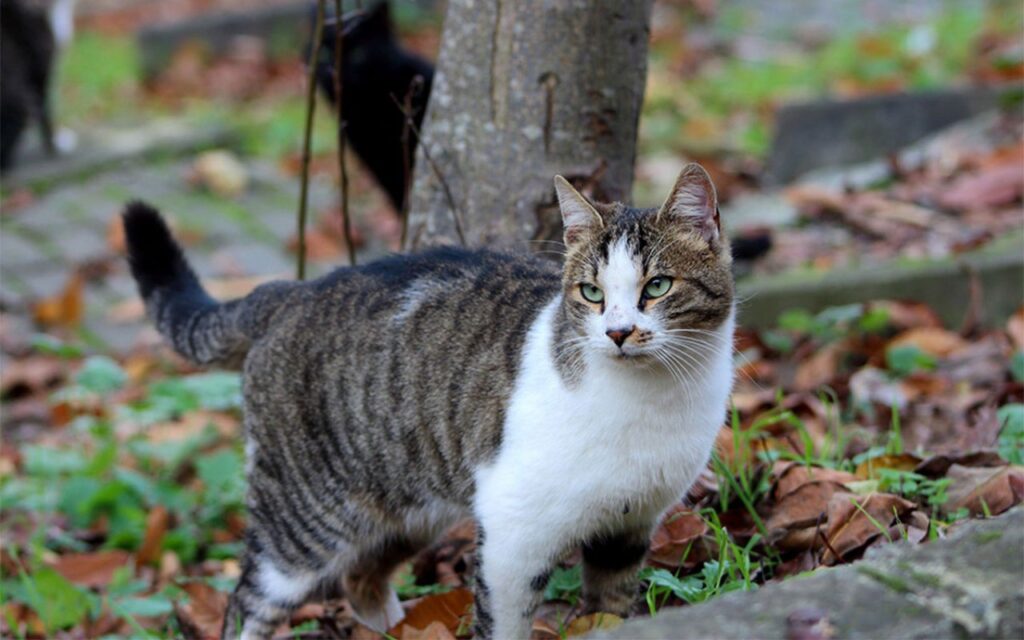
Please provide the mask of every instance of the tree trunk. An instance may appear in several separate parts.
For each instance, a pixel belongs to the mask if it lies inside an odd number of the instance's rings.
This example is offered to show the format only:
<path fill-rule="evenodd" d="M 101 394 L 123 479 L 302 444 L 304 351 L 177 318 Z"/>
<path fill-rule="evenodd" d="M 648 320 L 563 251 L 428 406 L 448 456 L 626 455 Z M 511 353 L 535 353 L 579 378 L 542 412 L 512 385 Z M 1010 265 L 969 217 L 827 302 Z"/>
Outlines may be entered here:
<path fill-rule="evenodd" d="M 637 127 L 646 78 L 649 21 L 652 0 L 449 0 L 436 74 L 416 159 L 407 248 L 446 243 L 489 244 L 526 246 L 532 240 L 559 240 L 561 224 L 552 178 L 560 173 L 587 195 L 601 201 L 629 199 L 633 178 Z"/>

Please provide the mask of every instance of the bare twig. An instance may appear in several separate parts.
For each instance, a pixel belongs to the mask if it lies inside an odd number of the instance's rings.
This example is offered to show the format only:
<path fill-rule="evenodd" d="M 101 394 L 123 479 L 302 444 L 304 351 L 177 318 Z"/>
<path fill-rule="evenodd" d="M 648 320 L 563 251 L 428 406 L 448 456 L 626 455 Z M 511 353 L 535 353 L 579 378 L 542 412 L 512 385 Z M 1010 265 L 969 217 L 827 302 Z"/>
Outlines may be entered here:
<path fill-rule="evenodd" d="M 460 213 L 448 183 L 430 154 L 426 146 L 422 142 L 420 132 L 413 119 L 412 114 L 405 110 L 396 97 L 392 93 L 391 99 L 402 112 L 406 120 L 407 125 L 416 137 L 419 148 L 423 151 L 423 156 L 441 185 L 445 196 L 451 210 L 456 233 L 462 246 L 467 246 Z"/>
<path fill-rule="evenodd" d="M 348 203 L 348 176 L 345 156 L 347 123 L 343 111 L 342 90 L 343 34 L 342 11 L 342 0 L 334 0 L 335 9 L 334 76 L 333 77 L 338 119 L 338 151 L 340 204 L 343 230 L 350 266 L 356 266 L 356 250 L 352 235 Z"/>
<path fill-rule="evenodd" d="M 325 0 L 318 0 L 313 36 L 313 45 L 311 46 L 308 64 L 305 129 L 301 161 L 300 196 L 297 214 L 298 240 L 297 249 L 297 279 L 301 280 L 305 278 L 306 245 L 305 232 L 307 213 L 309 173 L 311 150 L 312 129 L 315 110 L 316 64 L 324 26 Z"/>
<path fill-rule="evenodd" d="M 411 117 L 405 117 L 403 121 L 403 129 L 401 138 L 403 157 L 403 170 L 404 190 L 401 211 L 401 228 L 400 247 L 404 247 L 407 239 L 409 206 L 412 182 L 412 176 L 411 157 L 412 153 L 411 136 L 411 125 L 413 121 Z M 412 101 L 413 97 L 421 90 L 425 82 L 421 75 L 415 75 L 406 93 L 404 100 L 403 114 L 413 114 Z"/>

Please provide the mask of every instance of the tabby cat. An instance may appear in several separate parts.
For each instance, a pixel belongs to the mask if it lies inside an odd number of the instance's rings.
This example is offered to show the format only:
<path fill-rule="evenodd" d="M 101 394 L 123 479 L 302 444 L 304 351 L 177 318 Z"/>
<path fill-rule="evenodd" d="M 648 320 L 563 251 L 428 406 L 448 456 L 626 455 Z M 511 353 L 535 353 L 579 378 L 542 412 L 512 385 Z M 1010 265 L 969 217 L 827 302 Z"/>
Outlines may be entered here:
<path fill-rule="evenodd" d="M 586 609 L 626 614 L 636 594 L 636 576 L 658 517 L 684 494 L 709 457 L 731 388 L 734 300 L 728 243 L 720 233 L 714 187 L 702 167 L 688 165 L 660 210 L 590 203 L 560 177 L 555 179 L 567 250 L 561 271 L 548 261 L 481 250 L 438 248 L 338 270 L 316 281 L 267 283 L 241 299 L 219 304 L 205 293 L 158 213 L 144 203 L 129 203 L 124 218 L 131 268 L 151 318 L 178 351 L 196 363 L 242 363 L 249 516 L 241 578 L 231 598 L 222 637 L 267 638 L 306 597 L 339 580 L 359 620 L 383 632 L 404 616 L 388 578 L 391 571 L 461 516 L 475 515 L 479 533 L 475 593 L 475 633 L 478 638 L 525 638 L 552 567 L 569 551 L 581 545 Z"/>

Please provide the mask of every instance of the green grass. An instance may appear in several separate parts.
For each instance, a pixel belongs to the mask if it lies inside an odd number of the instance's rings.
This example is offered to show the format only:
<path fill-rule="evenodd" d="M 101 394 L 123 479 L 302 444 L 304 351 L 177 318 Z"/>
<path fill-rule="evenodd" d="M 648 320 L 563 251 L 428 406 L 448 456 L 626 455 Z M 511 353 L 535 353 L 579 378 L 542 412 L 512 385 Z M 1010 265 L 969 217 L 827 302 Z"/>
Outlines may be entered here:
<path fill-rule="evenodd" d="M 755 61 L 734 59 L 717 61 L 681 83 L 673 72 L 664 70 L 679 44 L 674 41 L 656 43 L 651 52 L 652 78 L 662 80 L 650 82 L 642 118 L 641 147 L 645 152 L 726 149 L 762 156 L 770 143 L 770 115 L 773 107 L 782 102 L 820 97 L 835 91 L 847 92 L 854 87 L 880 91 L 887 88 L 930 89 L 965 81 L 977 38 L 988 29 L 1005 34 L 1019 33 L 1024 26 L 1020 7 L 1009 3 L 996 3 L 990 7 L 951 7 L 927 24 L 889 26 L 868 34 L 860 33 L 843 36 L 814 51 L 797 52 L 781 57 Z M 744 30 L 743 17 L 735 13 L 722 34 L 725 38 Z"/>
<path fill-rule="evenodd" d="M 56 104 L 58 121 L 74 126 L 106 119 L 124 118 L 136 112 L 137 103 L 138 55 L 133 38 L 126 36 L 110 36 L 89 32 L 77 33 L 67 50 L 60 57 L 57 79 L 58 90 Z"/>

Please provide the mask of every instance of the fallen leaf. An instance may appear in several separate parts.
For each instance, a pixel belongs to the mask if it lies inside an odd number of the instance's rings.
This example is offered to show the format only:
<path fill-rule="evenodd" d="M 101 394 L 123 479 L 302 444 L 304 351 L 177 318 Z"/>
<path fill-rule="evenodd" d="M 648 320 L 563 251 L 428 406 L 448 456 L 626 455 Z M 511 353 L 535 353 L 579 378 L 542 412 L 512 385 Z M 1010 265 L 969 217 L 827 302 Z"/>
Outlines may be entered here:
<path fill-rule="evenodd" d="M 106 238 L 107 244 L 111 251 L 118 255 L 125 255 L 127 252 L 125 234 L 120 210 L 111 217 L 106 230 Z"/>
<path fill-rule="evenodd" d="M 937 327 L 919 327 L 902 332 L 891 340 L 886 347 L 890 348 L 905 346 L 915 346 L 923 352 L 936 357 L 946 357 L 967 346 L 967 342 L 956 333 Z"/>
<path fill-rule="evenodd" d="M 822 559 L 823 564 L 831 565 L 848 556 L 853 552 L 863 547 L 877 536 L 886 534 L 893 521 L 914 509 L 917 505 L 893 494 L 875 493 L 862 497 L 836 492 L 828 504 L 828 528 L 826 534 L 827 544 Z"/>
<path fill-rule="evenodd" d="M 679 504 L 671 508 L 662 519 L 652 537 L 650 547 L 649 560 L 674 567 L 679 567 L 684 560 L 690 561 L 695 552 L 700 553 L 696 548 L 700 539 L 707 531 L 707 527 L 703 519 L 696 513 Z"/>
<path fill-rule="evenodd" d="M 921 462 L 921 458 L 915 455 L 906 453 L 891 455 L 884 455 L 868 459 L 858 465 L 854 472 L 855 477 L 862 480 L 878 479 L 878 470 L 884 469 L 900 471 L 912 471 L 916 469 Z"/>
<path fill-rule="evenodd" d="M 180 588 L 188 594 L 189 602 L 175 607 L 175 611 L 179 620 L 184 620 L 188 625 L 197 630 L 203 638 L 218 638 L 227 606 L 227 595 L 207 584 L 199 581 L 192 581 L 177 584 Z"/>
<path fill-rule="evenodd" d="M 945 513 L 954 513 L 965 507 L 974 515 L 998 515 L 1024 500 L 1024 469 L 1013 466 L 994 468 L 974 468 L 953 464 L 945 475 L 953 481 L 947 490 L 948 501 L 942 506 Z"/>
<path fill-rule="evenodd" d="M 456 636 L 445 624 L 439 621 L 433 621 L 426 628 L 420 630 L 407 626 L 403 626 L 403 631 L 402 640 L 455 640 Z"/>
<path fill-rule="evenodd" d="M 939 194 L 938 201 L 941 206 L 958 211 L 1011 204 L 1019 200 L 1024 192 L 1024 177 L 1019 160 L 988 168 L 974 174 L 960 176 L 944 192 Z"/>
<path fill-rule="evenodd" d="M 798 462 L 777 462 L 773 472 L 776 477 L 773 495 L 777 501 L 809 482 L 822 481 L 842 484 L 856 480 L 856 476 L 850 473 L 838 470 L 820 467 L 808 466 Z"/>
<path fill-rule="evenodd" d="M 52 390 L 64 381 L 67 375 L 67 363 L 58 358 L 47 356 L 32 356 L 4 363 L 4 368 L 0 372 L 0 396 L 5 400 L 15 399 L 32 395 L 41 392 L 47 392 Z"/>
<path fill-rule="evenodd" d="M 793 384 L 794 389 L 798 391 L 811 391 L 827 384 L 835 378 L 841 361 L 848 348 L 843 341 L 828 344 L 821 348 L 809 358 L 801 363 L 797 368 Z"/>
<path fill-rule="evenodd" d="M 569 637 L 581 636 L 595 630 L 611 630 L 620 627 L 624 622 L 622 618 L 614 614 L 599 612 L 579 616 L 570 623 L 566 631 L 566 636 Z"/>
<path fill-rule="evenodd" d="M 246 190 L 249 180 L 248 171 L 242 162 L 230 151 L 220 149 L 203 152 L 196 159 L 192 167 L 192 182 L 205 187 L 217 195 L 222 197 L 233 198 L 239 196 Z"/>
<path fill-rule="evenodd" d="M 961 454 L 943 454 L 930 457 L 921 462 L 913 471 L 930 478 L 940 478 L 945 476 L 952 465 L 956 464 L 965 467 L 1003 467 L 1008 463 L 995 451 L 976 451 L 971 453 Z"/>
<path fill-rule="evenodd" d="M 1010 336 L 1016 350 L 1024 350 L 1024 307 L 1021 307 L 1007 320 L 1007 332 Z"/>
<path fill-rule="evenodd" d="M 164 506 L 158 505 L 149 512 L 146 522 L 146 527 L 142 542 L 136 553 L 136 564 L 141 565 L 154 563 L 160 559 L 162 541 L 170 523 L 170 514 Z"/>
<path fill-rule="evenodd" d="M 84 307 L 83 297 L 84 279 L 76 271 L 70 276 L 61 293 L 51 297 L 42 299 L 32 305 L 32 312 L 34 320 L 38 323 L 47 326 L 56 326 L 70 328 L 76 327 L 81 323 Z"/>
<path fill-rule="evenodd" d="M 888 318 L 888 324 L 902 330 L 925 327 L 940 328 L 943 324 L 939 316 L 926 304 L 919 302 L 888 300 L 871 302 L 868 306 L 868 310 L 884 310 Z"/>
<path fill-rule="evenodd" d="M 76 585 L 101 588 L 106 587 L 111 581 L 116 570 L 122 567 L 128 566 L 131 556 L 128 552 L 119 550 L 111 550 L 92 553 L 79 553 L 63 554 L 59 556 L 52 567 L 65 578 Z"/>
<path fill-rule="evenodd" d="M 424 630 L 434 622 L 440 622 L 453 634 L 459 629 L 461 620 L 468 614 L 473 602 L 473 595 L 468 589 L 462 588 L 440 594 L 425 596 L 410 609 L 402 621 L 388 632 L 392 635 L 398 637 L 404 637 L 406 627 L 415 630 Z"/>
<path fill-rule="evenodd" d="M 838 493 L 846 494 L 845 486 L 837 482 L 825 481 L 806 482 L 784 497 L 775 506 L 765 524 L 770 533 L 775 531 L 778 536 L 784 531 L 807 527 L 826 520 L 827 508 L 834 495 Z"/>

